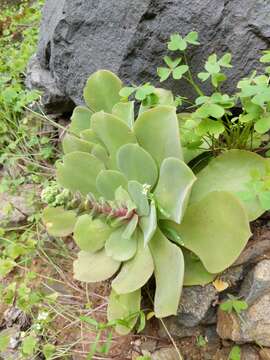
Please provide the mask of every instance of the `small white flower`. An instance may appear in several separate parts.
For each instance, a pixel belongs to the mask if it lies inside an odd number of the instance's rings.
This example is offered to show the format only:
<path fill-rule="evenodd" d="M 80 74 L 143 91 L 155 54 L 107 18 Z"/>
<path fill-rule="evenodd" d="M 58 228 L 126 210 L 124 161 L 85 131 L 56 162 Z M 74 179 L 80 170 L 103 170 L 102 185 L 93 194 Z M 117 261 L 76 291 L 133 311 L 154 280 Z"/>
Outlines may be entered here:
<path fill-rule="evenodd" d="M 46 320 L 48 318 L 49 314 L 50 313 L 43 311 L 45 312 L 41 312 L 38 314 L 38 318 L 36 319 L 41 320 Z"/>
<path fill-rule="evenodd" d="M 142 193 L 143 195 L 147 195 L 151 188 L 151 185 L 147 184 L 143 184 L 143 188 Z"/>

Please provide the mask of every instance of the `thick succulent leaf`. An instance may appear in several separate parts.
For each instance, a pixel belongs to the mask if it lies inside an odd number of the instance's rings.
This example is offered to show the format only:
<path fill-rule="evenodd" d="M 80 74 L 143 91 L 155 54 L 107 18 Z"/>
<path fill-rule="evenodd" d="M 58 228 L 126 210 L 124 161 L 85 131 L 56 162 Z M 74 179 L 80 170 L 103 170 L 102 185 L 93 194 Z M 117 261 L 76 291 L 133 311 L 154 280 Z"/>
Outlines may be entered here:
<path fill-rule="evenodd" d="M 156 289 L 154 301 L 154 307 L 155 315 L 158 319 L 172 315 L 176 315 L 182 289 L 184 274 L 184 258 L 181 249 L 176 245 L 170 242 L 162 233 L 158 228 L 149 245 L 154 261 L 154 266 L 155 268 L 154 273 L 156 281 Z"/>
<path fill-rule="evenodd" d="M 142 232 L 137 232 L 138 240 L 138 246 L 136 254 L 132 259 L 124 263 L 117 277 L 113 280 L 112 285 L 113 289 L 119 294 L 125 294 L 133 292 L 141 288 L 148 280 L 151 276 L 153 272 L 154 268 L 153 260 L 148 246 L 144 247 Z"/>
<path fill-rule="evenodd" d="M 108 279 L 116 273 L 119 268 L 121 263 L 107 256 L 104 249 L 94 253 L 83 251 L 78 252 L 78 259 L 74 261 L 73 267 L 74 273 L 74 278 L 77 280 L 90 283 L 99 282 Z"/>
<path fill-rule="evenodd" d="M 97 158 L 102 161 L 105 166 L 107 166 L 109 161 L 109 157 L 107 152 L 105 148 L 101 145 L 99 144 L 95 144 L 92 149 L 91 154 L 93 155 Z"/>
<path fill-rule="evenodd" d="M 122 173 L 126 176 L 128 180 L 135 180 L 142 184 L 147 184 L 153 187 L 157 181 L 158 175 L 158 170 L 155 162 L 149 153 L 137 144 L 125 144 L 118 150 L 117 157 L 117 164 Z"/>
<path fill-rule="evenodd" d="M 140 218 L 140 227 L 143 232 L 144 238 L 144 246 L 146 246 L 153 236 L 156 230 L 157 226 L 157 216 L 155 202 L 153 201 L 151 201 L 150 210 L 149 215 Z"/>
<path fill-rule="evenodd" d="M 216 191 L 207 194 L 204 198 L 188 207 L 182 222 L 180 225 L 170 222 L 170 226 L 178 232 L 181 239 L 181 244 L 199 257 L 207 271 L 214 274 L 222 271 L 231 265 L 238 257 L 245 246 L 251 234 L 247 215 L 243 206 L 236 196 L 227 192 L 220 192 Z"/>
<path fill-rule="evenodd" d="M 92 128 L 102 142 L 106 147 L 110 155 L 111 159 L 112 167 L 117 170 L 116 161 L 116 154 L 119 148 L 123 145 L 129 143 L 136 143 L 136 139 L 134 134 L 124 122 L 113 115 L 102 112 L 98 112 L 92 116 Z"/>
<path fill-rule="evenodd" d="M 119 92 L 122 87 L 122 83 L 120 79 L 116 75 L 109 71 L 105 70 L 99 70 L 90 76 L 87 82 L 83 92 L 85 101 L 90 108 L 92 110 L 96 112 L 99 111 L 111 112 L 113 107 L 116 103 L 120 102 Z"/>
<path fill-rule="evenodd" d="M 217 275 L 218 274 L 212 274 L 207 271 L 200 260 L 196 255 L 189 251 L 185 249 L 182 249 L 184 257 L 185 267 L 184 281 L 183 285 L 186 286 L 200 285 L 202 286 L 207 284 L 213 281 Z"/>
<path fill-rule="evenodd" d="M 128 238 L 123 236 L 124 230 L 125 232 L 125 227 L 122 227 L 115 230 L 114 231 L 110 236 L 106 242 L 105 246 L 106 252 L 107 255 L 112 257 L 114 259 L 120 261 L 126 261 L 130 259 L 135 255 L 137 248 L 137 238 L 135 235 Z"/>
<path fill-rule="evenodd" d="M 95 195 L 99 195 L 96 189 L 96 178 L 100 171 L 104 169 L 103 163 L 98 159 L 92 155 L 82 152 L 77 151 L 65 155 L 63 159 L 63 163 L 57 163 L 57 169 L 56 173 L 59 184 L 68 189 L 75 192 L 78 191 L 84 195 L 86 195 L 91 192 Z"/>
<path fill-rule="evenodd" d="M 78 137 L 80 134 L 80 132 L 86 129 L 89 129 L 91 124 L 91 118 L 92 114 L 93 114 L 91 110 L 85 107 L 81 106 L 77 106 L 74 110 L 71 119 L 71 123 L 69 127 L 69 132 L 77 135 Z"/>
<path fill-rule="evenodd" d="M 141 296 L 141 290 L 139 289 L 134 292 L 127 294 L 123 294 L 119 295 L 112 289 L 108 302 L 107 313 L 107 317 L 109 322 L 117 320 L 122 320 L 127 323 L 128 327 L 120 324 L 117 324 L 115 327 L 116 332 L 121 335 L 127 335 L 132 329 L 135 325 L 138 318 L 138 314 L 140 310 Z"/>
<path fill-rule="evenodd" d="M 132 129 L 134 124 L 134 102 L 132 101 L 130 102 L 122 102 L 115 104 L 115 105 L 112 110 L 112 114 L 114 115 L 125 122 L 128 126 L 128 127 Z"/>
<path fill-rule="evenodd" d="M 63 150 L 65 154 L 76 151 L 80 151 L 88 153 L 90 153 L 94 144 L 84 140 L 76 136 L 67 133 L 64 138 L 62 142 Z"/>
<path fill-rule="evenodd" d="M 146 193 L 145 193 L 143 185 L 138 182 L 134 180 L 128 182 L 128 191 L 137 208 L 136 211 L 140 216 L 148 216 L 150 208 L 149 205 L 148 199 Z"/>
<path fill-rule="evenodd" d="M 154 95 L 156 95 L 158 103 L 158 105 L 163 105 L 174 106 L 174 98 L 172 92 L 168 90 L 161 88 L 155 88 L 154 93 Z M 147 110 L 150 109 L 151 106 L 141 104 L 139 111 L 139 115 L 140 115 Z"/>
<path fill-rule="evenodd" d="M 252 179 L 251 174 L 252 171 L 256 170 L 263 175 L 265 171 L 266 160 L 260 156 L 254 153 L 242 150 L 229 150 L 211 161 L 202 171 L 197 174 L 197 180 L 193 187 L 190 199 L 191 203 L 194 203 L 202 199 L 207 193 L 214 191 L 227 191 L 233 193 L 238 196 L 238 193 L 247 190 L 247 186 Z M 242 203 L 244 205 L 249 217 L 250 221 L 254 220 L 261 215 L 264 211 L 260 204 L 259 199 L 253 198 Z"/>
<path fill-rule="evenodd" d="M 137 208 L 136 207 L 135 203 L 132 200 L 128 192 L 121 186 L 115 190 L 115 200 L 119 206 L 125 206 L 128 210 L 129 212 Z"/>
<path fill-rule="evenodd" d="M 196 179 L 196 178 L 190 168 L 182 161 L 175 158 L 167 158 L 161 164 L 159 180 L 154 193 L 156 200 L 158 204 L 158 208 L 163 210 L 160 214 L 161 218 L 166 218 L 175 221 L 176 223 L 180 223 L 183 217 L 189 198 L 192 186 Z"/>
<path fill-rule="evenodd" d="M 163 160 L 168 157 L 175 157 L 182 160 L 182 155 L 178 123 L 175 108 L 170 106 L 158 106 L 146 111 L 138 117 L 137 121 L 135 122 L 134 129 L 138 142 L 144 149 L 150 153 L 150 154 L 158 164 L 160 166 Z"/>
<path fill-rule="evenodd" d="M 79 217 L 76 223 L 74 230 L 74 239 L 77 244 L 80 248 L 82 250 L 90 252 L 95 252 L 103 248 L 107 239 L 108 239 L 114 229 L 107 224 L 103 221 L 99 219 L 93 219 L 89 214 L 84 214 Z"/>
<path fill-rule="evenodd" d="M 44 223 L 49 234 L 53 236 L 60 236 L 62 237 L 70 235 L 73 231 L 77 219 L 75 211 L 69 210 L 65 210 L 61 207 L 48 207 L 44 209 L 42 216 L 43 223 Z"/>
<path fill-rule="evenodd" d="M 129 239 L 134 233 L 137 227 L 139 218 L 137 214 L 133 214 L 132 218 L 130 219 L 129 220 L 122 235 L 124 238 Z"/>
<path fill-rule="evenodd" d="M 107 200 L 113 200 L 115 196 L 115 192 L 118 187 L 121 186 L 125 189 L 127 189 L 127 180 L 123 174 L 118 171 L 114 170 L 102 170 L 97 177 L 96 182 L 96 186 L 100 194 Z"/>
<path fill-rule="evenodd" d="M 94 129 L 86 129 L 81 132 L 80 135 L 82 139 L 87 141 L 91 143 L 103 145 L 96 133 L 92 130 Z"/>
<path fill-rule="evenodd" d="M 166 89 L 160 88 L 156 88 L 154 92 L 157 96 L 158 98 L 158 103 L 159 105 L 163 105 L 174 106 L 174 97 L 171 91 Z"/>

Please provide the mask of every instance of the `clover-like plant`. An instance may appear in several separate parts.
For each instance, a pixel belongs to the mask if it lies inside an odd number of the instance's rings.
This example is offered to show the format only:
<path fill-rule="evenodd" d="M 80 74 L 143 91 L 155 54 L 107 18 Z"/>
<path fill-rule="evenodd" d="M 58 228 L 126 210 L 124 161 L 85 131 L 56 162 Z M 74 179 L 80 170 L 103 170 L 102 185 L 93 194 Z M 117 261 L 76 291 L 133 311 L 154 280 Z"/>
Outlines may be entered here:
<path fill-rule="evenodd" d="M 130 318 L 130 328 L 118 324 L 117 329 L 120 333 L 127 333 L 135 325 L 140 308 L 142 288 L 153 275 L 155 279 L 154 311 L 157 318 L 161 318 L 176 314 L 183 285 L 206 284 L 235 261 L 246 244 L 250 235 L 249 223 L 264 211 L 255 197 L 243 203 L 238 197 L 252 178 L 250 172 L 255 169 L 263 175 L 266 160 L 256 154 L 239 150 L 231 150 L 217 157 L 196 176 L 183 160 L 178 120 L 172 94 L 168 90 L 155 89 L 156 102 L 154 106 L 141 105 L 138 118 L 134 122 L 134 102 L 121 98 L 122 81 L 110 71 L 102 70 L 93 74 L 87 82 L 84 92 L 86 107 L 75 107 L 70 126 L 63 142 L 64 158 L 56 164 L 57 182 L 71 193 L 69 200 L 63 207 L 49 207 L 45 209 L 43 218 L 49 233 L 55 236 L 66 236 L 73 233 L 74 240 L 81 250 L 74 264 L 74 279 L 89 283 L 102 281 L 113 277 L 111 294 L 109 298 L 108 311 L 109 320 Z"/>

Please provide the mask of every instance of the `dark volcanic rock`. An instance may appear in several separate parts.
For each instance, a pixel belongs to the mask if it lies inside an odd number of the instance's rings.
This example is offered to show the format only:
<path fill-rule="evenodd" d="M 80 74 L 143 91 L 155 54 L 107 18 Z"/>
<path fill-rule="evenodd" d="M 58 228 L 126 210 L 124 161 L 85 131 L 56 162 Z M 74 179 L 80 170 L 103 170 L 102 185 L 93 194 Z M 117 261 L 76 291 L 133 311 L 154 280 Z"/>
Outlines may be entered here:
<path fill-rule="evenodd" d="M 166 43 L 171 33 L 178 32 L 184 35 L 191 30 L 197 30 L 200 35 L 201 46 L 192 48 L 189 55 L 193 70 L 202 71 L 202 62 L 214 51 L 220 56 L 227 51 L 232 52 L 234 68 L 230 72 L 230 79 L 223 89 L 229 92 L 233 91 L 235 84 L 239 78 L 250 73 L 255 66 L 258 70 L 260 66 L 258 60 L 260 51 L 269 47 L 270 41 L 270 4 L 268 0 L 193 0 L 135 0 L 131 2 L 123 0 L 47 0 L 44 8 L 39 46 L 37 55 L 42 69 L 49 71 L 60 92 L 66 96 L 63 106 L 69 98 L 77 104 L 82 102 L 81 94 L 86 80 L 90 73 L 102 68 L 109 69 L 117 73 L 127 82 L 132 81 L 138 83 L 150 81 L 157 83 L 156 68 L 162 63 L 162 57 L 166 52 Z M 172 83 L 165 83 L 177 93 L 186 94 L 190 91 L 187 84 Z"/>

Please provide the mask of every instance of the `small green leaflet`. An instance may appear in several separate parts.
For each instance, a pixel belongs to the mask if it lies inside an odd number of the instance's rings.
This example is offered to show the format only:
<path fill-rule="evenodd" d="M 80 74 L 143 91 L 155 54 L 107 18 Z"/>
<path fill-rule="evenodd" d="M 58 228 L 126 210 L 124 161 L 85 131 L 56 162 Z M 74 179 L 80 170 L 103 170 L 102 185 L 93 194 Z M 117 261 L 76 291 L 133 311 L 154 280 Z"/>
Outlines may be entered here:
<path fill-rule="evenodd" d="M 233 346 L 233 347 L 229 355 L 229 360 L 241 360 L 241 348 L 238 346 Z"/>
<path fill-rule="evenodd" d="M 240 313 L 248 308 L 248 305 L 246 301 L 237 299 L 237 298 L 231 295 L 229 295 L 229 299 L 224 302 L 220 304 L 220 309 L 225 312 L 232 313 L 230 312 L 235 311 L 238 316 Z"/>

